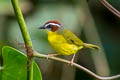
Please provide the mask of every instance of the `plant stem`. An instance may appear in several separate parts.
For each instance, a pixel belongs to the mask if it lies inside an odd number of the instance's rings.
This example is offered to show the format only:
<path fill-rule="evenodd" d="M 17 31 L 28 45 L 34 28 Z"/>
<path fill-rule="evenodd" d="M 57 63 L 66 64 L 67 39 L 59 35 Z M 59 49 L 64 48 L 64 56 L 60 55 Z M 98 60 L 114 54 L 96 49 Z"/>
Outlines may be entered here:
<path fill-rule="evenodd" d="M 27 63 L 28 68 L 26 69 L 28 69 L 27 76 L 27 80 L 32 80 L 33 79 L 33 75 L 32 72 L 33 72 L 32 69 L 33 71 L 32 66 L 33 68 L 32 61 L 33 51 L 32 46 L 32 42 L 30 37 L 29 34 L 28 30 L 23 17 L 21 10 L 18 3 L 18 0 L 11 0 L 13 8 L 14 8 L 14 10 L 17 20 L 19 24 L 20 29 L 24 40 L 26 49 L 28 62 Z"/>
<path fill-rule="evenodd" d="M 96 74 L 84 67 L 76 63 L 72 63 L 72 66 L 76 67 L 86 72 L 97 79 L 102 80 L 110 80 L 120 78 L 120 75 L 118 75 L 107 77 L 103 77 Z M 61 62 L 65 63 L 70 64 L 70 61 L 60 58 L 56 57 L 49 57 L 49 59 Z M 48 56 L 49 55 L 46 55 L 35 52 L 33 56 L 36 57 L 42 58 L 46 58 L 47 60 Z"/>
<path fill-rule="evenodd" d="M 30 73 L 29 80 L 33 80 L 33 60 L 31 58 L 31 62 L 30 71 L 29 75 Z M 32 76 L 31 77 L 31 75 L 32 75 Z"/>
<path fill-rule="evenodd" d="M 31 37 L 30 39 L 29 33 L 26 26 L 22 13 L 18 3 L 18 0 L 11 0 L 14 10 L 16 16 L 20 27 L 20 29 L 22 33 L 23 38 L 25 43 L 26 50 L 28 58 L 29 60 L 30 58 L 33 54 L 32 45 Z"/>
<path fill-rule="evenodd" d="M 14 10 L 15 14 L 19 24 L 22 34 L 24 41 L 26 45 L 32 47 L 32 44 L 31 39 L 28 32 L 24 19 L 20 8 L 18 2 L 18 0 L 11 0 Z"/>

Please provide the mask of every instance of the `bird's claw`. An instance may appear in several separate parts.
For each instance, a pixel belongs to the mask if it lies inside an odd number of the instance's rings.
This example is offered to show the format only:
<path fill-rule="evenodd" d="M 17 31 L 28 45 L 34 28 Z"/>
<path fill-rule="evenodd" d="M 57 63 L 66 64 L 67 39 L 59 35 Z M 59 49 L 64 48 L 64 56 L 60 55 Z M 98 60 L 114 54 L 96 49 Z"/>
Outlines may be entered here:
<path fill-rule="evenodd" d="M 53 57 L 58 55 L 60 54 L 48 54 L 47 59 L 48 61 L 49 57 Z"/>
<path fill-rule="evenodd" d="M 74 61 L 73 63 L 72 59 L 69 63 L 69 65 L 73 66 Z"/>
<path fill-rule="evenodd" d="M 49 57 L 53 56 L 49 54 L 47 55 L 47 59 L 48 61 Z"/>

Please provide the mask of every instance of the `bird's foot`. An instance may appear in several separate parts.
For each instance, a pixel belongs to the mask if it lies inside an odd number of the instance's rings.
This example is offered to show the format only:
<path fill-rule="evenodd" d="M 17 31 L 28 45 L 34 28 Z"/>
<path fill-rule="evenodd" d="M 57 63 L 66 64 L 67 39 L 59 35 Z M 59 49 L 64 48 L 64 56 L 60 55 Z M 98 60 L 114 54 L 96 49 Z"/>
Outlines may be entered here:
<path fill-rule="evenodd" d="M 69 65 L 73 66 L 74 61 L 73 63 L 72 59 L 69 63 Z"/>
<path fill-rule="evenodd" d="M 49 59 L 50 55 L 49 53 L 47 56 L 47 61 Z"/>
<path fill-rule="evenodd" d="M 69 64 L 72 66 L 73 66 L 75 55 L 75 53 L 72 58 L 72 59 Z"/>

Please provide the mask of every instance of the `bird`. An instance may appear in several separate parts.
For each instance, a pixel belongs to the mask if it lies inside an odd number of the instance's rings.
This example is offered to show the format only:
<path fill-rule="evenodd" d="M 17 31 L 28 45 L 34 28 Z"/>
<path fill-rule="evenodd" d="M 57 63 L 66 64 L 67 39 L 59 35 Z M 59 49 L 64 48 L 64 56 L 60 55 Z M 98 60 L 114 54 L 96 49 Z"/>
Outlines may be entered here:
<path fill-rule="evenodd" d="M 63 55 L 73 55 L 73 56 L 70 62 L 72 64 L 74 62 L 75 54 L 80 50 L 84 48 L 89 48 L 97 50 L 101 49 L 100 48 L 100 47 L 96 45 L 85 43 L 71 31 L 63 26 L 61 23 L 55 20 L 52 20 L 48 21 L 43 25 L 38 28 L 46 31 L 44 32 L 46 32 L 48 37 L 48 41 L 53 49 L 58 54 L 49 54 L 50 56 Z"/>

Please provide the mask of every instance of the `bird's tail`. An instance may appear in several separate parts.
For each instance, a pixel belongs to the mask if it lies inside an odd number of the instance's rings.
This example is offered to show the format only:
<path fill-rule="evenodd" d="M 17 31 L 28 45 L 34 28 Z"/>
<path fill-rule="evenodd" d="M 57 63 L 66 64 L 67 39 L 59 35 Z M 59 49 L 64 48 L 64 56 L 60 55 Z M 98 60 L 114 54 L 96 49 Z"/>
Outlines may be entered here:
<path fill-rule="evenodd" d="M 85 43 L 84 42 L 84 47 L 93 49 L 98 50 L 100 49 L 100 47 L 96 45 Z"/>

